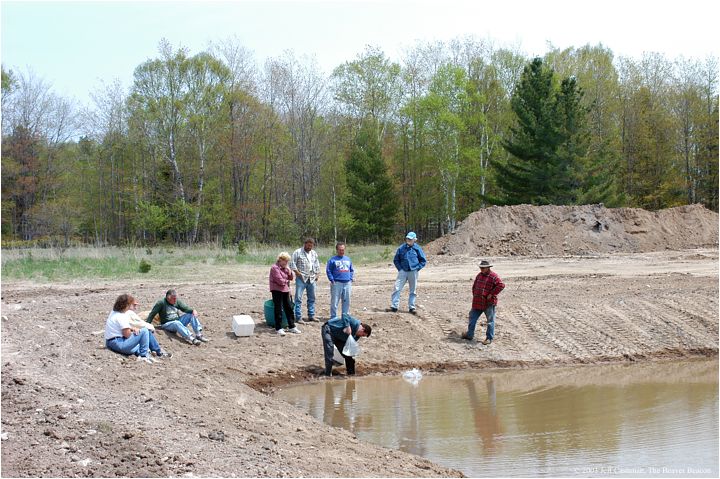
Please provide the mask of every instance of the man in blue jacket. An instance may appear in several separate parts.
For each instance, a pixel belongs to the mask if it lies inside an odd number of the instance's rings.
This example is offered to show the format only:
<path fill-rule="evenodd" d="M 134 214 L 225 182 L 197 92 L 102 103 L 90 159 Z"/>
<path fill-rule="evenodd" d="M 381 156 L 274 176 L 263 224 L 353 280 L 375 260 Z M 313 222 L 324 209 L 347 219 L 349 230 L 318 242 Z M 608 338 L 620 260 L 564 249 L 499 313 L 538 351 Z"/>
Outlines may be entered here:
<path fill-rule="evenodd" d="M 337 317 L 337 310 L 340 300 L 342 300 L 342 315 L 349 314 L 351 290 L 352 283 L 354 279 L 354 270 L 351 259 L 345 255 L 346 245 L 342 242 L 336 243 L 336 255 L 329 259 L 326 266 L 326 273 L 330 284 L 331 290 L 330 319 Z"/>
<path fill-rule="evenodd" d="M 406 235 L 405 244 L 401 245 L 397 250 L 394 259 L 394 264 L 398 272 L 394 291 L 391 297 L 391 306 L 387 311 L 397 312 L 399 304 L 400 296 L 402 290 L 406 282 L 409 283 L 409 312 L 416 315 L 416 288 L 419 271 L 426 265 L 426 258 L 422 249 L 416 242 L 417 238 L 417 234 L 411 231 Z"/>
<path fill-rule="evenodd" d="M 334 345 L 340 351 L 345 360 L 347 375 L 355 375 L 355 358 L 342 354 L 346 342 L 351 334 L 356 341 L 361 337 L 370 337 L 372 329 L 370 325 L 363 323 L 348 314 L 343 314 L 342 317 L 332 318 L 323 324 L 321 331 L 324 352 L 325 368 L 324 374 L 327 376 L 332 376 L 332 371 L 334 351 Z"/>

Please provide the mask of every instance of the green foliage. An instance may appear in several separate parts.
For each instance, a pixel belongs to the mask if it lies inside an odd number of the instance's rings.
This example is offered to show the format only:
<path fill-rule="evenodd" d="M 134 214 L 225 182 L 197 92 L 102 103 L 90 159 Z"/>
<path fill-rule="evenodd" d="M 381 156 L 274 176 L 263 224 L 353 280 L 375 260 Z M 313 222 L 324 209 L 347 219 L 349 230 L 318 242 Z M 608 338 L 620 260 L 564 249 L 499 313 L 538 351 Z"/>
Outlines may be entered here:
<path fill-rule="evenodd" d="M 75 104 L 52 93 L 44 81 L 2 68 L 2 244 L 94 245 L 175 245 L 213 242 L 229 250 L 205 260 L 226 264 L 251 259 L 235 250 L 237 242 L 272 241 L 294 246 L 305 235 L 315 236 L 321 243 L 375 241 L 412 228 L 429 240 L 454 228 L 455 220 L 491 203 L 603 203 L 608 206 L 640 206 L 653 209 L 698 202 L 718 210 L 718 105 L 717 58 L 669 60 L 656 53 L 636 59 L 618 57 L 601 45 L 552 50 L 529 64 L 522 53 L 468 38 L 410 46 L 400 65 L 371 45 L 326 77 L 315 64 L 288 53 L 267 63 L 266 75 L 255 76 L 236 44 L 193 55 L 162 40 L 158 54 L 137 66 L 129 94 L 118 81 L 93 94 L 94 103 L 83 116 L 75 115 Z M 153 259 L 153 274 L 168 266 Z M 75 140 L 73 127 L 90 134 Z"/>
<path fill-rule="evenodd" d="M 239 256 L 243 256 L 247 254 L 248 253 L 248 249 L 247 242 L 243 241 L 239 241 L 237 245 L 237 253 Z"/>
<path fill-rule="evenodd" d="M 382 125 L 394 107 L 401 94 L 399 81 L 400 65 L 391 62 L 379 48 L 367 46 L 364 52 L 353 62 L 346 62 L 335 69 L 333 76 L 336 82 L 335 89 L 336 98 L 345 105 L 350 115 L 361 120 L 369 117 Z"/>
<path fill-rule="evenodd" d="M 152 266 L 149 262 L 144 259 L 142 259 L 139 264 L 139 268 L 138 269 L 140 273 L 147 273 L 151 270 Z"/>
<path fill-rule="evenodd" d="M 358 133 L 355 144 L 347 164 L 347 174 L 349 191 L 346 202 L 349 211 L 355 222 L 352 231 L 355 237 L 362 240 L 389 240 L 392 235 L 398 206 L 396 196 L 385 164 L 381 155 L 380 145 L 377 139 L 377 124 L 373 121 L 366 121 Z"/>
<path fill-rule="evenodd" d="M 300 231 L 298 226 L 295 222 L 287 206 L 282 205 L 273 209 L 269 215 L 268 236 L 268 241 L 283 244 L 291 244 L 299 240 L 300 236 Z"/>
<path fill-rule="evenodd" d="M 156 240 L 162 237 L 162 233 L 166 230 L 170 222 L 166 212 L 161 206 L 141 200 L 138 203 L 137 213 L 135 217 L 135 227 L 148 233 Z"/>
<path fill-rule="evenodd" d="M 534 204 L 570 204 L 573 200 L 574 183 L 573 172 L 579 161 L 585 154 L 587 147 L 585 124 L 586 109 L 581 105 L 582 92 L 578 87 L 575 78 L 566 78 L 558 85 L 554 71 L 543 64 L 541 58 L 535 58 L 525 69 L 511 101 L 512 108 L 518 123 L 511 128 L 511 137 L 502 143 L 510 156 L 506 162 L 498 162 L 494 165 L 498 171 L 497 181 L 502 191 L 504 202 L 511 204 L 527 203 Z"/>

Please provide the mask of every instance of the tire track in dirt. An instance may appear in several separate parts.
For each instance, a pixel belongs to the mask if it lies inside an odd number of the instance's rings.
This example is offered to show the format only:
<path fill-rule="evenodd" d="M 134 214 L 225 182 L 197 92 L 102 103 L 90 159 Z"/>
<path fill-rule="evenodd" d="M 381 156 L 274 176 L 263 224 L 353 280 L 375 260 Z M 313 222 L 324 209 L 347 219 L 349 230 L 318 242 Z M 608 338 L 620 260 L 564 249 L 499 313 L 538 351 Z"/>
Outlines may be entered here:
<path fill-rule="evenodd" d="M 526 309 L 530 318 L 530 325 L 535 334 L 541 337 L 547 344 L 551 344 L 555 346 L 553 354 L 555 358 L 581 360 L 590 356 L 588 350 L 585 346 L 581 337 L 577 336 L 567 329 L 570 324 L 576 322 L 562 310 L 556 306 L 549 307 L 541 309 L 534 306 L 527 306 Z M 565 316 L 565 322 L 556 319 Z"/>
<path fill-rule="evenodd" d="M 529 361 L 544 361 L 553 358 L 554 348 L 549 347 L 546 341 L 539 340 L 529 323 L 529 313 L 523 309 L 507 310 L 498 307 L 496 315 L 496 334 L 498 341 L 502 340 L 503 348 L 503 352 L 509 359 L 528 358 Z"/>
<path fill-rule="evenodd" d="M 675 313 L 675 310 L 670 304 L 668 309 L 646 300 L 640 301 L 646 308 L 657 312 L 655 317 L 661 320 L 666 329 L 664 337 L 666 337 L 668 343 L 675 347 L 680 343 L 686 347 L 706 347 L 714 345 L 708 342 L 708 336 L 712 336 L 713 332 L 706 329 L 702 329 L 692 325 L 681 316 Z M 696 316 L 696 318 L 705 318 L 710 316 L 711 312 L 707 310 L 706 314 Z M 666 301 L 660 299 L 659 303 L 666 304 Z M 717 332 L 713 333 L 717 338 Z"/>
<path fill-rule="evenodd" d="M 683 323 L 687 322 L 685 318 L 696 322 L 706 330 L 718 334 L 717 307 L 717 303 L 713 301 L 708 302 L 706 298 L 699 298 L 691 296 L 682 301 L 671 298 L 661 298 L 659 301 L 665 306 L 667 310 L 676 312 L 677 321 Z M 706 304 L 711 305 L 708 307 L 701 307 Z"/>
<path fill-rule="evenodd" d="M 604 354 L 621 354 L 620 350 L 614 346 L 613 338 L 603 326 L 603 317 L 600 311 L 596 305 L 588 305 L 586 311 L 591 311 L 583 314 L 570 314 L 574 309 L 574 305 L 567 301 L 556 302 L 558 309 L 557 315 L 564 317 L 565 323 L 562 327 L 568 334 L 574 336 L 581 349 L 576 353 L 578 358 L 587 359 Z"/>

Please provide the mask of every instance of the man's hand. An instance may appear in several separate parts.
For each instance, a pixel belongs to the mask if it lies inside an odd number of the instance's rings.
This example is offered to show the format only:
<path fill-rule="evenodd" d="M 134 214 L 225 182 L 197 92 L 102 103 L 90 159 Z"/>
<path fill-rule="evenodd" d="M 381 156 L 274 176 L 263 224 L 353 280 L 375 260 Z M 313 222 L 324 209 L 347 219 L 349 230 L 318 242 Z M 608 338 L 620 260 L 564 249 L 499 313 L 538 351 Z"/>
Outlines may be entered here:
<path fill-rule="evenodd" d="M 343 329 L 343 331 L 344 333 L 350 335 L 352 332 L 352 330 L 350 326 L 348 326 Z"/>
<path fill-rule="evenodd" d="M 196 310 L 193 310 L 192 313 L 193 316 L 196 317 L 198 316 L 198 314 Z"/>

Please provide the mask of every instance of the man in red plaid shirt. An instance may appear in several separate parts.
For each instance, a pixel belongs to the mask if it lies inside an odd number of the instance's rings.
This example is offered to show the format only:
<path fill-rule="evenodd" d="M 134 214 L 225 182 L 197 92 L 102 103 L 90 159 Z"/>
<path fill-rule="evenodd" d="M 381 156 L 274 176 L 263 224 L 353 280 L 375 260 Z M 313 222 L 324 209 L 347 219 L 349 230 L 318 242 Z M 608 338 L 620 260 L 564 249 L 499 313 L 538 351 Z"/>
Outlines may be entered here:
<path fill-rule="evenodd" d="M 487 321 L 486 339 L 482 341 L 482 344 L 487 345 L 491 343 L 494 337 L 494 330 L 495 310 L 497 303 L 497 295 L 504 289 L 505 285 L 497 274 L 489 269 L 494 265 L 483 259 L 479 264 L 480 272 L 476 277 L 472 289 L 473 295 L 472 308 L 469 314 L 469 322 L 467 332 L 462 334 L 462 339 L 472 340 L 474 336 L 477 321 L 483 312 L 485 313 Z"/>

